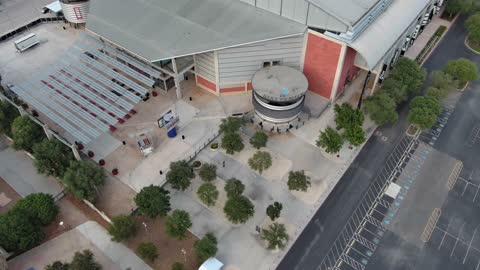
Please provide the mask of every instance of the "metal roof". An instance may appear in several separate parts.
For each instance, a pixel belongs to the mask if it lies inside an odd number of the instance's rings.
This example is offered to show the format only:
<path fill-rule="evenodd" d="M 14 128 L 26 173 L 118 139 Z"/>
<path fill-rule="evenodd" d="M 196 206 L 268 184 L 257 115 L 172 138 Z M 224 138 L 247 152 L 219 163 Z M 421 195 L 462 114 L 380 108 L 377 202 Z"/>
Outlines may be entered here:
<path fill-rule="evenodd" d="M 356 50 L 363 58 L 370 69 L 373 69 L 383 58 L 402 35 L 417 18 L 425 7 L 430 3 L 430 0 L 394 0 L 390 7 L 379 17 L 353 42 L 349 46 Z"/>
<path fill-rule="evenodd" d="M 307 30 L 305 25 L 252 6 L 236 0 L 98 0 L 92 0 L 87 25 L 88 30 L 117 45 L 151 62 L 241 45 L 302 34 Z"/>
<path fill-rule="evenodd" d="M 354 25 L 371 9 L 381 0 L 306 0 L 321 9 L 335 17 L 350 26 Z"/>

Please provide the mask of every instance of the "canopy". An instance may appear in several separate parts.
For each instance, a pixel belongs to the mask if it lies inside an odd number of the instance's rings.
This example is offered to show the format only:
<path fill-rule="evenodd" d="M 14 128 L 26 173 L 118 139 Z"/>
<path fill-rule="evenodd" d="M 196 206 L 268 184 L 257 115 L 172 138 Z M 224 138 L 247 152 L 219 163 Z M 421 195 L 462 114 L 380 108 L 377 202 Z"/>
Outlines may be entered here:
<path fill-rule="evenodd" d="M 212 257 L 212 258 L 207 259 L 200 267 L 199 270 L 219 270 L 223 267 L 223 263 L 218 260 L 217 259 Z"/>

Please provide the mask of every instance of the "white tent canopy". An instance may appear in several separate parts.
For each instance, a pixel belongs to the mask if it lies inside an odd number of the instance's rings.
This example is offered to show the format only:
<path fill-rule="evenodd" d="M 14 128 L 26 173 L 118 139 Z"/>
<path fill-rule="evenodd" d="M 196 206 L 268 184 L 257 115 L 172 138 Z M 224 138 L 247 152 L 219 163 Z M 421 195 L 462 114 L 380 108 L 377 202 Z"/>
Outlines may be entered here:
<path fill-rule="evenodd" d="M 55 1 L 45 6 L 44 9 L 50 10 L 50 11 L 54 13 L 58 13 L 58 12 L 62 11 L 62 8 L 59 1 L 57 1 L 59 0 Z"/>
<path fill-rule="evenodd" d="M 218 260 L 217 259 L 212 257 L 212 258 L 207 259 L 200 267 L 199 270 L 219 270 L 223 267 L 223 263 Z"/>

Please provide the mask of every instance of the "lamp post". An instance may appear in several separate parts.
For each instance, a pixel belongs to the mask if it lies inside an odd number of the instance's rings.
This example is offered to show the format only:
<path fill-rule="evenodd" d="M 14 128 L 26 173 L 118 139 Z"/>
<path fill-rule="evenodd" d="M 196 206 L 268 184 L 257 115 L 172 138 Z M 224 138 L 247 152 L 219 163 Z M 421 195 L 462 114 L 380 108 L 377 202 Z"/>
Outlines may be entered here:
<path fill-rule="evenodd" d="M 181 251 L 183 253 L 184 257 L 184 262 L 186 263 L 187 260 L 186 255 L 187 254 L 186 250 L 182 248 Z"/>
<path fill-rule="evenodd" d="M 145 229 L 147 234 L 149 233 L 147 226 L 148 225 L 144 222 L 142 222 L 142 226 L 143 225 Z"/>

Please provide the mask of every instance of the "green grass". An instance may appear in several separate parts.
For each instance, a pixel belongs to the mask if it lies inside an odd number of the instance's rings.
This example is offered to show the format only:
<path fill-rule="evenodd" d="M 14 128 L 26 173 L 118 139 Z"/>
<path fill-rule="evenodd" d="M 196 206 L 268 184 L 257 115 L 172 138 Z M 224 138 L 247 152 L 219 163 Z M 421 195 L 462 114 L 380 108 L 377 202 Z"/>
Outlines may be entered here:
<path fill-rule="evenodd" d="M 478 53 L 480 53 L 480 44 L 475 42 L 470 41 L 472 40 L 467 39 L 467 43 L 469 47 Z"/>

